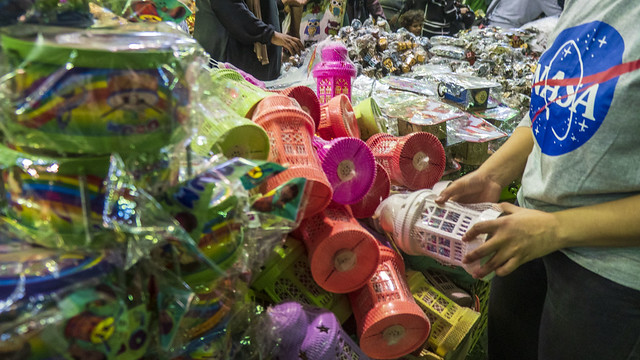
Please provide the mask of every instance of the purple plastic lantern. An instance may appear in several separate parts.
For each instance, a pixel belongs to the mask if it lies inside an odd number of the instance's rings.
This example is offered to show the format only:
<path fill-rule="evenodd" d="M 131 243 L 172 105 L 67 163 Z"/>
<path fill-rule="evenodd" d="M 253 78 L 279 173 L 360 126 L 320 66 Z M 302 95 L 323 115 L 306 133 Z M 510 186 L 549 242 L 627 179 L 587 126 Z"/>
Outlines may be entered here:
<path fill-rule="evenodd" d="M 351 82 L 356 74 L 356 69 L 353 63 L 349 61 L 347 49 L 345 45 L 339 42 L 335 42 L 327 45 L 323 48 L 321 53 L 322 61 L 313 69 L 313 75 L 317 83 L 317 94 L 321 104 L 325 104 L 332 98 L 337 95 L 344 94 L 351 100 Z"/>
<path fill-rule="evenodd" d="M 360 139 L 344 137 L 336 138 L 331 141 L 327 141 L 322 139 L 315 135 L 312 142 L 315 147 L 323 169 L 333 189 L 333 200 L 341 204 L 352 204 L 361 200 L 371 188 L 375 179 L 376 167 L 375 157 L 367 145 Z"/>

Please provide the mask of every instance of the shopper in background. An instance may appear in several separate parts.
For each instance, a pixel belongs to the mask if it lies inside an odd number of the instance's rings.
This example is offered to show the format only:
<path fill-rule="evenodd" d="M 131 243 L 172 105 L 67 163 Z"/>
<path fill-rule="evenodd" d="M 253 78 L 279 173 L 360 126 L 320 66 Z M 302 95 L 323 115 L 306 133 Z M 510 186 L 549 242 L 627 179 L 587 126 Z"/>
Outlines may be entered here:
<path fill-rule="evenodd" d="M 385 19 L 386 19 L 385 14 L 378 0 L 348 0 L 347 5 L 347 14 L 349 21 L 349 23 L 355 19 L 359 19 L 360 21 L 364 21 L 370 16 L 376 21 L 379 17 Z"/>
<path fill-rule="evenodd" d="M 488 7 L 486 17 L 489 25 L 494 26 L 498 26 L 506 28 L 517 28 L 540 17 L 559 16 L 562 11 L 562 8 L 557 0 L 493 0 Z"/>
<path fill-rule="evenodd" d="M 519 205 L 501 204 L 504 215 L 498 219 L 479 223 L 471 227 L 463 239 L 470 240 L 481 234 L 488 234 L 487 242 L 466 256 L 464 261 L 469 262 L 487 257 L 487 261 L 474 276 L 479 278 L 496 271 L 491 285 L 488 316 L 489 360 L 536 359 L 545 360 L 568 359 L 640 359 L 640 191 L 640 120 L 640 34 L 637 30 L 640 6 L 627 0 L 611 0 L 605 3 L 595 0 L 568 0 L 546 51 L 540 58 L 533 80 L 530 110 L 506 143 L 477 170 L 455 181 L 440 194 L 439 202 L 450 200 L 467 203 L 497 202 L 502 188 L 521 175 L 521 187 L 517 197 Z"/>
<path fill-rule="evenodd" d="M 423 11 L 417 10 L 409 10 L 400 16 L 398 23 L 400 27 L 402 27 L 417 36 L 421 36 L 422 27 L 424 19 Z"/>
<path fill-rule="evenodd" d="M 456 1 L 452 0 L 427 0 L 424 8 L 425 18 L 422 35 L 430 38 L 431 37 L 437 35 L 452 35 L 451 28 L 452 22 L 458 21 L 462 21 L 462 15 L 469 11 L 466 7 L 459 9 L 456 5 Z"/>
<path fill-rule="evenodd" d="M 194 36 L 214 60 L 232 64 L 261 80 L 272 80 L 279 77 L 283 48 L 291 54 L 299 54 L 303 48 L 303 44 L 298 38 L 280 33 L 278 5 L 276 0 L 250 0 L 246 2 L 242 0 L 196 0 L 197 11 L 195 17 Z M 286 6 L 290 2 L 299 4 L 301 0 L 284 0 Z"/>

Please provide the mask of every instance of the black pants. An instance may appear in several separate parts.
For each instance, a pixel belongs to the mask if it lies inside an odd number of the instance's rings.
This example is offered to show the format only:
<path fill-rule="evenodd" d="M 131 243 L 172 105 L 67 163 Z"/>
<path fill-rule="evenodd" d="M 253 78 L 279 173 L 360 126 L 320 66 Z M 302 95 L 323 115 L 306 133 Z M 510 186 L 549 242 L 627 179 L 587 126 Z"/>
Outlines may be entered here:
<path fill-rule="evenodd" d="M 525 264 L 506 277 L 496 277 L 492 280 L 489 304 L 488 330 L 489 344 L 489 360 L 569 360 L 573 359 L 588 360 L 640 360 L 640 291 L 625 287 L 600 276 L 582 267 L 560 252 L 556 252 Z"/>

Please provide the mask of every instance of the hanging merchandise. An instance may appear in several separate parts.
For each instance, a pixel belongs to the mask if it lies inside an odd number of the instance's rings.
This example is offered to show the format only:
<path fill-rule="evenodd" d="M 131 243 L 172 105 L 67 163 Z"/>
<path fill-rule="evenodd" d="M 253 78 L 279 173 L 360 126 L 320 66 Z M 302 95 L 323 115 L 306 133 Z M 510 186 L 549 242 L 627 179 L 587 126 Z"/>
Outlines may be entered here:
<path fill-rule="evenodd" d="M 436 193 L 431 190 L 426 189 L 407 194 L 395 194 L 390 196 L 381 203 L 374 216 L 379 228 L 388 233 L 392 236 L 397 246 L 409 255 L 426 255 L 448 265 L 462 266 L 469 274 L 473 274 L 482 264 L 484 260 L 480 259 L 470 264 L 461 263 L 464 256 L 483 244 L 486 239 L 486 235 L 479 236 L 471 241 L 463 242 L 461 238 L 471 226 L 477 222 L 495 219 L 502 213 L 494 204 L 486 203 L 467 205 L 458 204 L 450 201 L 442 206 L 435 203 Z"/>
<path fill-rule="evenodd" d="M 306 47 L 323 40 L 332 35 L 337 35 L 343 24 L 347 5 L 347 0 L 310 0 L 303 6 L 302 17 L 300 23 L 300 33 L 298 37 Z"/>
<path fill-rule="evenodd" d="M 429 320 L 414 300 L 406 281 L 404 264 L 399 254 L 387 246 L 380 244 L 380 261 L 374 275 L 365 286 L 349 295 L 357 326 L 357 331 L 361 349 L 369 356 L 376 359 L 395 359 L 408 354 L 419 348 L 428 338 L 431 326 Z"/>
<path fill-rule="evenodd" d="M 341 137 L 328 141 L 322 139 L 314 135 L 313 144 L 316 150 L 323 169 L 333 189 L 333 200 L 338 203 L 343 204 L 352 204 L 362 200 L 365 195 L 369 192 L 374 182 L 376 167 L 375 159 L 369 147 L 360 139 L 348 137 Z"/>
<path fill-rule="evenodd" d="M 325 290 L 336 293 L 346 293 L 354 291 L 362 287 L 371 277 L 377 266 L 380 255 L 376 240 L 356 220 L 347 207 L 333 202 L 322 212 L 302 221 L 299 227 L 292 235 L 297 238 L 303 240 L 309 255 L 311 273 L 315 282 Z"/>
<path fill-rule="evenodd" d="M 346 46 L 340 42 L 334 41 L 325 43 L 321 49 L 321 62 L 316 65 L 313 69 L 313 76 L 316 80 L 317 86 L 317 94 L 321 104 L 325 104 L 331 99 L 336 96 L 345 95 L 350 102 L 351 98 L 351 84 L 356 75 L 356 70 L 355 66 L 349 59 Z"/>
<path fill-rule="evenodd" d="M 384 133 L 377 134 L 371 137 L 367 142 L 378 162 L 387 170 L 392 183 L 414 190 L 432 187 L 442 177 L 445 166 L 445 153 L 441 143 L 434 135 L 424 132 L 419 132 L 399 137 Z"/>

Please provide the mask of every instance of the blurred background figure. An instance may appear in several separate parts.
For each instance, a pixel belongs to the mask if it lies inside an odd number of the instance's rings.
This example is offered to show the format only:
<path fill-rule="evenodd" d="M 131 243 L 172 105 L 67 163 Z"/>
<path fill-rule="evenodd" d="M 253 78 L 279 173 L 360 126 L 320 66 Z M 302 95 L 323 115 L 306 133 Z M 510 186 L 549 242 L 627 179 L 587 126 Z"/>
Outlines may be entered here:
<path fill-rule="evenodd" d="M 379 1 L 377 0 L 348 0 L 347 5 L 347 13 L 349 24 L 355 19 L 359 19 L 360 21 L 364 21 L 371 15 L 374 20 L 376 20 L 380 17 L 386 19 L 387 18 L 383 9 Z"/>
<path fill-rule="evenodd" d="M 276 79 L 280 74 L 283 48 L 291 54 L 299 54 L 303 48 L 303 44 L 298 38 L 281 33 L 277 0 L 244 0 L 196 0 L 197 11 L 195 16 L 194 37 L 210 55 L 213 60 L 230 63 L 263 81 Z M 296 0 L 284 0 L 282 5 L 300 2 Z"/>
<path fill-rule="evenodd" d="M 490 4 L 487 10 L 487 14 L 486 18 L 489 25 L 498 26 L 505 28 L 516 28 L 541 17 L 558 17 L 562 11 L 562 7 L 557 0 L 493 0 Z"/>
<path fill-rule="evenodd" d="M 398 22 L 398 26 L 404 28 L 410 32 L 417 36 L 421 35 L 424 18 L 424 12 L 420 10 L 410 10 L 400 15 Z"/>

